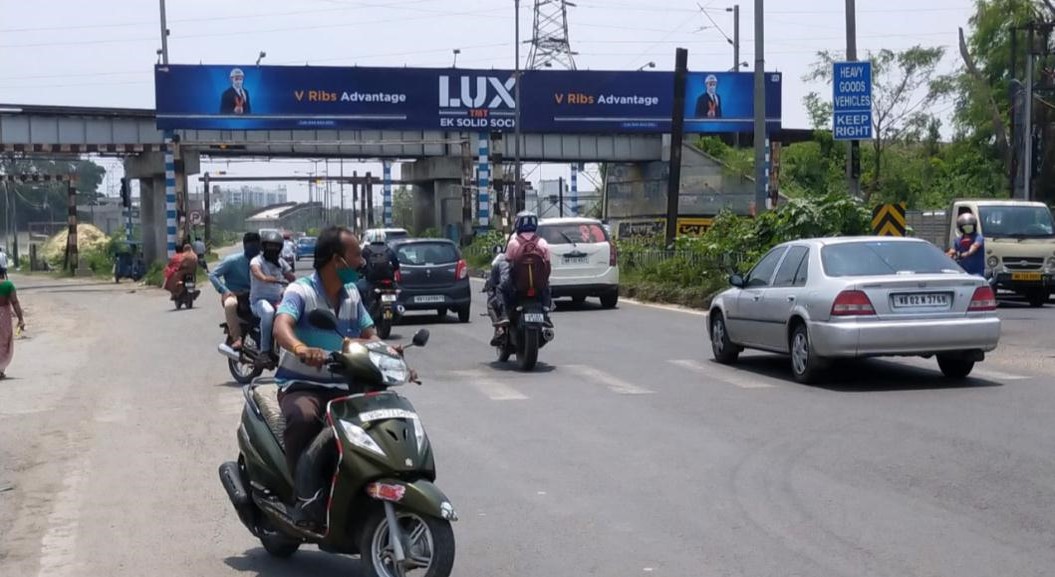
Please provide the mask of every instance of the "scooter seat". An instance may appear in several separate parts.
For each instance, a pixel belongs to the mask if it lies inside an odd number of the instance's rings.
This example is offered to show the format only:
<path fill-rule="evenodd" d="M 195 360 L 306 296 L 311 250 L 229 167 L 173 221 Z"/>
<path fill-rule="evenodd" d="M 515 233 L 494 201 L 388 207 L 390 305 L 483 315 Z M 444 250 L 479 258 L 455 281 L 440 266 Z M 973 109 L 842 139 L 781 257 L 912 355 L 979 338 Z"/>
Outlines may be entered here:
<path fill-rule="evenodd" d="M 285 451 L 284 440 L 284 434 L 285 422 L 277 396 L 278 391 L 278 387 L 273 385 L 261 385 L 253 388 L 253 397 L 263 416 L 266 423 L 273 434 L 282 450 Z"/>

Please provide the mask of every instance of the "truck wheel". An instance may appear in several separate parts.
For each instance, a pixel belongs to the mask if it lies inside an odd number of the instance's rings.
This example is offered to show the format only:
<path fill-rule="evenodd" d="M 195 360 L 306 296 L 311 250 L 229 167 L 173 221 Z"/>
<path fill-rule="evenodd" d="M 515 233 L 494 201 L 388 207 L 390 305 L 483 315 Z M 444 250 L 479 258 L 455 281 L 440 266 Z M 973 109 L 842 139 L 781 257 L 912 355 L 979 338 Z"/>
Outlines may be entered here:
<path fill-rule="evenodd" d="M 1048 302 L 1050 294 L 1046 288 L 1042 288 L 1040 289 L 1033 289 L 1027 292 L 1026 295 L 1027 300 L 1030 306 L 1036 308 L 1043 307 Z"/>

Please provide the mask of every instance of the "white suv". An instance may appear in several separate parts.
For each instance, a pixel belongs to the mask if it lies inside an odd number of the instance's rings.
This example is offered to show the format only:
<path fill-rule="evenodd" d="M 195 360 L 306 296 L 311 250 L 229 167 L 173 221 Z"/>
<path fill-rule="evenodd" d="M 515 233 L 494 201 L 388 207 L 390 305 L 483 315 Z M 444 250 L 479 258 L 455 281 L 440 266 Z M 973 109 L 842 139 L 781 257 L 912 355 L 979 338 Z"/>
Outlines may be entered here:
<path fill-rule="evenodd" d="M 619 284 L 619 275 L 617 263 L 617 249 L 600 220 L 586 218 L 546 218 L 539 221 L 538 233 L 549 245 L 552 263 L 550 283 L 553 298 L 570 297 L 577 303 L 581 303 L 588 297 L 599 297 L 603 308 L 613 308 L 618 304 Z"/>
<path fill-rule="evenodd" d="M 364 245 L 376 242 L 388 242 L 404 238 L 411 236 L 407 230 L 400 228 L 381 228 L 379 229 L 369 229 L 364 232 L 362 240 Z"/>

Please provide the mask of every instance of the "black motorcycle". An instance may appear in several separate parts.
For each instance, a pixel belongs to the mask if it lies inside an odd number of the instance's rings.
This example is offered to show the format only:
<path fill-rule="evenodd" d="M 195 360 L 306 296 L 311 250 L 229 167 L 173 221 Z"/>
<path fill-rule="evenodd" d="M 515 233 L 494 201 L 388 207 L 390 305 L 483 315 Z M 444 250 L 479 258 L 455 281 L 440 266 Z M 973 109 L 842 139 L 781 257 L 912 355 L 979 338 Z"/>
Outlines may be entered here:
<path fill-rule="evenodd" d="M 196 289 L 196 282 L 195 275 L 186 273 L 180 283 L 180 291 L 174 299 L 175 307 L 177 311 L 184 307 L 191 309 L 196 299 L 200 294 L 200 290 Z"/>
<path fill-rule="evenodd" d="M 261 375 L 267 366 L 274 366 L 278 359 L 273 353 L 269 353 L 265 359 L 259 348 L 260 338 L 260 321 L 251 312 L 247 296 L 239 296 L 238 301 L 238 315 L 242 340 L 242 346 L 238 351 L 231 347 L 233 342 L 227 322 L 218 325 L 224 330 L 225 342 L 220 344 L 217 348 L 220 353 L 227 358 L 229 371 L 236 382 L 242 385 L 248 384 Z"/>
<path fill-rule="evenodd" d="M 377 327 L 378 336 L 382 339 L 386 339 L 390 336 L 392 327 L 396 320 L 406 312 L 402 305 L 397 304 L 400 291 L 391 279 L 377 282 L 373 290 L 373 297 L 370 301 L 369 312 Z"/>
<path fill-rule="evenodd" d="M 513 309 L 509 311 L 509 327 L 499 339 L 500 344 L 496 347 L 498 362 L 507 362 L 512 355 L 516 355 L 519 368 L 524 371 L 532 371 L 536 365 L 539 350 L 554 339 L 555 335 L 552 323 L 546 314 L 541 301 L 537 299 L 521 299 Z"/>

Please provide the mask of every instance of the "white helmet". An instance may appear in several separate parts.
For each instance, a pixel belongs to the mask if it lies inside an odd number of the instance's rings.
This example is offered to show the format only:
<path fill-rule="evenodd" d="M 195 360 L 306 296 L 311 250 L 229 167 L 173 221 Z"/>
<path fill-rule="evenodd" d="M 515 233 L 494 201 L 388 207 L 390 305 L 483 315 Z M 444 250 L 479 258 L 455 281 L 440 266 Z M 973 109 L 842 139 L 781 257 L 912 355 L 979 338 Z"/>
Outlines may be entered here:
<path fill-rule="evenodd" d="M 717 84 L 717 77 L 713 74 L 709 74 L 705 79 L 705 84 L 709 84 L 712 83 Z"/>
<path fill-rule="evenodd" d="M 234 68 L 230 73 L 228 77 L 233 78 L 237 76 L 244 77 L 245 76 L 243 72 L 240 68 Z"/>

